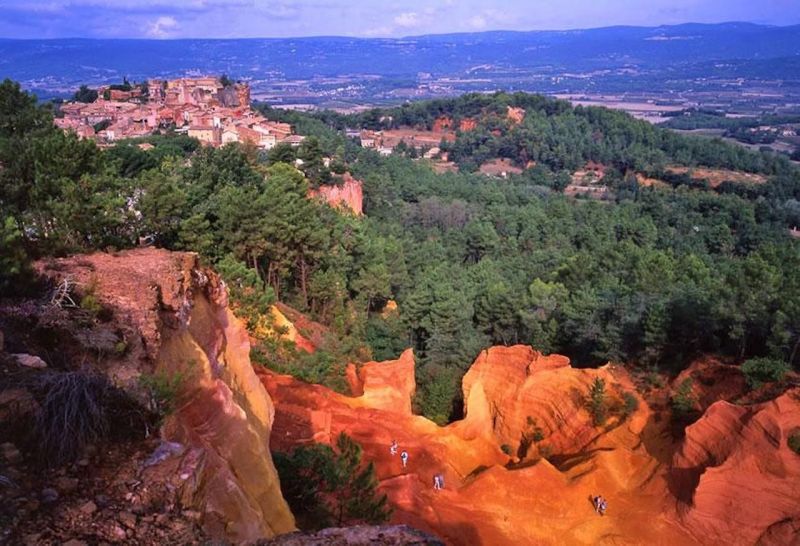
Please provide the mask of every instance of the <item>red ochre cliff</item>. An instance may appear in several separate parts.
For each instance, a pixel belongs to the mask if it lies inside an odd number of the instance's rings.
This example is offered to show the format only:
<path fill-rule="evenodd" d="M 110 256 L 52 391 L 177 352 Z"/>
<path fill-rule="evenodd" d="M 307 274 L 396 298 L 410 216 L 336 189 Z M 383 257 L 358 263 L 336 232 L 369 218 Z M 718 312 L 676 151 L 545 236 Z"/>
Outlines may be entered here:
<path fill-rule="evenodd" d="M 197 255 L 153 249 L 140 249 L 113 254 L 99 253 L 38 264 L 42 274 L 68 280 L 84 287 L 91 286 L 101 304 L 113 309 L 116 324 L 123 332 L 127 345 L 125 359 L 111 360 L 101 372 L 122 387 L 135 392 L 143 374 L 181 379 L 174 412 L 167 416 L 161 432 L 167 450 L 153 460 L 161 461 L 142 469 L 142 480 L 147 483 L 149 474 L 173 474 L 181 506 L 197 510 L 203 528 L 213 537 L 232 543 L 248 543 L 294 530 L 294 519 L 282 495 L 268 445 L 274 413 L 273 403 L 254 371 L 249 359 L 250 346 L 247 330 L 228 308 L 225 285 L 213 271 L 200 267 Z"/>
<path fill-rule="evenodd" d="M 800 457 L 787 446 L 787 436 L 800 426 L 800 389 L 794 389 L 769 402 L 742 407 L 723 401 L 712 404 L 698 421 L 687 428 L 685 440 L 673 460 L 672 476 L 676 493 L 687 497 L 690 503 L 680 508 L 683 522 L 707 543 L 750 544 L 800 544 Z"/>
<path fill-rule="evenodd" d="M 607 365 L 598 369 L 573 369 L 566 357 L 543 355 L 527 346 L 495 347 L 482 352 L 463 379 L 465 418 L 443 428 L 410 412 L 415 385 L 413 355 L 409 349 L 396 361 L 351 367 L 348 374 L 354 397 L 266 372 L 258 372 L 277 407 L 270 446 L 282 451 L 307 442 L 329 442 L 344 431 L 363 445 L 366 458 L 375 463 L 381 485 L 395 511 L 391 520 L 432 532 L 451 545 L 574 544 L 787 544 L 796 543 L 800 508 L 795 492 L 800 490 L 800 458 L 785 445 L 788 433 L 800 424 L 800 404 L 796 389 L 767 404 L 739 408 L 724 402 L 714 404 L 677 445 L 670 440 L 668 415 L 657 415 L 639 395 L 623 367 Z M 595 427 L 586 406 L 586 393 L 597 376 L 605 380 L 610 416 L 604 427 Z M 590 496 L 602 493 L 610 508 L 604 517 L 594 514 Z M 410 455 L 407 469 L 388 449 L 393 439 Z M 623 394 L 634 394 L 639 408 L 623 418 Z M 446 490 L 433 491 L 433 476 L 444 474 Z"/>
<path fill-rule="evenodd" d="M 411 412 L 415 386 L 414 354 L 409 350 L 393 361 L 348 367 L 352 397 L 251 366 L 248 334 L 229 309 L 224 284 L 211 270 L 200 267 L 194 254 L 143 249 L 115 254 L 94 254 L 39 264 L 40 273 L 93 287 L 100 303 L 111 308 L 126 343 L 125 357 L 109 360 L 102 371 L 118 385 L 134 390 L 142 373 L 181 375 L 182 385 L 174 413 L 168 416 L 160 434 L 182 448 L 141 473 L 146 483 L 150 473 L 171 474 L 181 505 L 196 510 L 208 535 L 241 544 L 293 530 L 295 522 L 281 495 L 269 448 L 284 451 L 308 442 L 330 442 L 343 431 L 363 445 L 366 460 L 374 461 L 382 489 L 394 509 L 392 523 L 411 525 L 454 545 L 589 544 L 683 544 L 770 545 L 798 544 L 800 532 L 800 457 L 788 448 L 787 437 L 800 428 L 800 388 L 793 388 L 766 402 L 732 404 L 740 398 L 743 378 L 719 363 L 705 360 L 692 367 L 701 417 L 674 442 L 668 411 L 652 408 L 639 395 L 625 368 L 609 364 L 598 369 L 576 369 L 562 355 L 545 356 L 527 346 L 495 347 L 481 352 L 463 379 L 464 419 L 443 427 Z M 604 379 L 609 415 L 603 427 L 596 427 L 586 405 L 587 393 L 596 378 Z M 275 307 L 285 322 L 297 326 L 296 339 L 314 351 L 318 325 L 300 323 L 290 308 Z M 610 508 L 603 518 L 593 512 L 591 496 L 604 495 Z M 388 449 L 394 439 L 410 454 L 407 469 Z M 446 478 L 444 491 L 433 490 L 433 476 L 440 473 Z M 637 407 L 626 416 L 633 395 Z"/>
<path fill-rule="evenodd" d="M 363 189 L 362 182 L 352 177 L 348 172 L 343 175 L 343 181 L 341 185 L 322 185 L 316 190 L 312 190 L 310 193 L 312 197 L 320 197 L 333 207 L 338 208 L 348 209 L 356 215 L 360 217 L 363 213 Z"/>

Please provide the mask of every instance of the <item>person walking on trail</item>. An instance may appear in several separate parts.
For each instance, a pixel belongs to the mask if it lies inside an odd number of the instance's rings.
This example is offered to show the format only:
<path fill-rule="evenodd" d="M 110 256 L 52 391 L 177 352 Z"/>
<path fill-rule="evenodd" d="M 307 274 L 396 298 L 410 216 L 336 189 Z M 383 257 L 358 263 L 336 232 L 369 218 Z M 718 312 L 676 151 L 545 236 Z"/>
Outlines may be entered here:
<path fill-rule="evenodd" d="M 444 489 L 444 478 L 442 474 L 436 474 L 434 477 L 434 489 L 438 491 Z"/>
<path fill-rule="evenodd" d="M 390 454 L 393 456 L 397 455 L 398 449 L 398 445 L 396 440 L 393 440 L 390 446 Z"/>
<path fill-rule="evenodd" d="M 406 468 L 408 459 L 409 457 L 408 452 L 404 450 L 404 451 L 401 452 L 400 456 L 403 468 Z"/>
<path fill-rule="evenodd" d="M 598 495 L 593 498 L 595 509 L 598 514 L 602 516 L 605 512 L 607 507 L 607 502 L 602 496 Z"/>

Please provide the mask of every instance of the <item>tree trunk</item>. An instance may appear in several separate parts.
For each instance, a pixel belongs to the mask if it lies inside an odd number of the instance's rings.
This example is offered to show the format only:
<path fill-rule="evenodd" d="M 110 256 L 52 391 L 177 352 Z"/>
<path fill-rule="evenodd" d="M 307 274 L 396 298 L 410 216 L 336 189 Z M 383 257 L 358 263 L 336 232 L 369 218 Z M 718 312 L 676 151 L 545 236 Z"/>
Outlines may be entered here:
<path fill-rule="evenodd" d="M 303 296 L 306 308 L 309 308 L 309 303 L 307 286 L 308 268 L 305 258 L 302 255 L 299 259 L 301 292 Z"/>
<path fill-rule="evenodd" d="M 798 349 L 800 346 L 800 336 L 798 336 L 798 338 L 794 345 L 790 355 L 789 361 L 788 361 L 790 366 L 793 366 L 794 360 L 797 354 Z"/>
<path fill-rule="evenodd" d="M 267 274 L 268 283 L 274 290 L 276 299 L 280 302 L 280 286 L 279 277 L 276 271 L 276 267 L 275 262 L 271 261 L 269 262 Z"/>

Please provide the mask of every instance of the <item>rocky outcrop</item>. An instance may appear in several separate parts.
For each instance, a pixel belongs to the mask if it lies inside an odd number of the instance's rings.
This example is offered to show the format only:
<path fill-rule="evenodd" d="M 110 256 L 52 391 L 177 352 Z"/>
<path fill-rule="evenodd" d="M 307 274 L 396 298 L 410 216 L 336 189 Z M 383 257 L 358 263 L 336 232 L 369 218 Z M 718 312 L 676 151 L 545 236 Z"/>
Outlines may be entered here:
<path fill-rule="evenodd" d="M 279 337 L 294 344 L 297 349 L 310 353 L 314 353 L 317 348 L 313 342 L 300 333 L 295 325 L 284 313 L 278 306 L 274 305 L 270 307 L 270 312 L 272 321 L 272 329 L 277 332 Z"/>
<path fill-rule="evenodd" d="M 672 381 L 671 385 L 673 393 L 688 380 L 690 387 L 690 394 L 700 412 L 704 411 L 714 403 L 721 400 L 732 401 L 746 396 L 749 390 L 740 366 L 726 364 L 715 358 L 706 356 L 695 360 Z"/>
<path fill-rule="evenodd" d="M 351 379 L 355 397 L 344 396 L 317 385 L 309 385 L 289 377 L 258 371 L 277 407 L 271 442 L 273 449 L 284 451 L 309 442 L 330 443 L 341 432 L 346 432 L 363 446 L 365 459 L 374 463 L 381 487 L 394 510 L 391 523 L 406 524 L 431 533 L 452 545 L 529 544 L 596 544 L 600 543 L 688 545 L 698 543 L 679 524 L 667 486 L 666 467 L 655 456 L 667 441 L 645 402 L 624 420 L 612 415 L 605 428 L 593 427 L 583 405 L 588 387 L 596 376 L 606 379 L 612 413 L 616 412 L 618 391 L 634 390 L 625 371 L 609 365 L 600 370 L 573 370 L 565 357 L 544 356 L 529 347 L 496 347 L 480 354 L 464 381 L 467 418 L 444 427 L 406 411 L 413 371 L 411 353 L 407 351 L 396 361 L 366 365 Z M 541 444 L 552 443 L 549 453 L 523 459 L 502 452 L 504 442 L 516 448 L 529 416 L 535 418 L 545 437 Z M 602 519 L 593 512 L 590 496 L 602 492 L 612 508 Z M 407 468 L 388 450 L 393 440 L 410 455 Z M 434 474 L 444 474 L 445 490 L 436 492 L 432 487 Z"/>
<path fill-rule="evenodd" d="M 440 116 L 439 118 L 435 119 L 432 128 L 432 132 L 443 132 L 455 129 L 455 124 L 453 119 L 447 116 Z M 458 130 L 462 132 L 466 132 L 474 130 L 477 126 L 477 121 L 473 118 L 464 118 L 458 122 Z"/>
<path fill-rule="evenodd" d="M 523 122 L 526 114 L 526 112 L 524 108 L 508 106 L 507 109 L 507 119 L 513 124 L 519 124 Z"/>
<path fill-rule="evenodd" d="M 362 182 L 352 177 L 348 172 L 343 175 L 343 182 L 339 185 L 322 185 L 316 190 L 311 191 L 312 197 L 320 197 L 334 208 L 348 209 L 357 216 L 363 215 L 363 186 Z"/>
<path fill-rule="evenodd" d="M 477 126 L 477 120 L 470 118 L 465 118 L 460 121 L 459 126 L 459 131 L 464 132 L 468 132 L 474 130 Z"/>
<path fill-rule="evenodd" d="M 354 367 L 348 368 L 351 390 L 365 406 L 373 408 L 396 412 L 402 415 L 412 415 L 412 401 L 416 388 L 414 355 L 412 349 L 406 349 L 398 360 L 383 362 L 370 362 L 363 365 L 356 372 Z"/>
<path fill-rule="evenodd" d="M 621 369 L 615 375 L 611 367 L 596 369 L 576 369 L 571 367 L 568 358 L 560 355 L 546 356 L 527 346 L 508 347 L 495 347 L 482 351 L 463 379 L 463 393 L 465 404 L 465 420 L 457 426 L 471 431 L 491 434 L 499 445 L 510 446 L 514 453 L 522 453 L 530 447 L 546 448 L 547 454 L 571 454 L 580 452 L 600 434 L 587 409 L 586 397 L 596 377 L 605 380 L 609 406 L 619 406 L 618 400 L 624 390 L 634 395 L 635 389 Z M 610 426 L 616 422 L 613 417 L 609 421 Z"/>
<path fill-rule="evenodd" d="M 156 464 L 174 464 L 180 479 L 179 495 L 185 507 L 197 510 L 204 529 L 212 536 L 236 543 L 244 543 L 294 530 L 294 520 L 282 496 L 269 449 L 269 439 L 274 413 L 272 401 L 254 372 L 249 359 L 249 338 L 246 330 L 228 308 L 226 287 L 214 272 L 200 267 L 197 256 L 191 253 L 174 253 L 153 249 L 140 249 L 116 254 L 96 254 L 61 260 L 44 268 L 46 273 L 72 279 L 80 285 L 92 285 L 97 300 L 114 311 L 115 319 L 125 331 L 130 349 L 127 357 L 105 371 L 117 382 L 135 391 L 142 375 L 147 373 L 157 381 L 176 385 L 175 411 L 168 415 L 162 429 L 163 439 L 183 448 L 165 454 Z"/>
<path fill-rule="evenodd" d="M 686 436 L 674 458 L 671 473 L 673 491 L 686 503 L 681 516 L 685 525 L 706 542 L 738 544 L 789 544 L 780 537 L 790 536 L 800 521 L 800 504 L 796 495 L 800 488 L 800 457 L 787 446 L 788 435 L 800 428 L 800 389 L 794 389 L 767 403 L 740 407 L 724 401 L 713 403 L 700 419 L 686 429 Z"/>
<path fill-rule="evenodd" d="M 452 118 L 445 116 L 440 116 L 434 120 L 432 127 L 432 132 L 443 132 L 452 129 L 453 125 L 453 121 Z"/>

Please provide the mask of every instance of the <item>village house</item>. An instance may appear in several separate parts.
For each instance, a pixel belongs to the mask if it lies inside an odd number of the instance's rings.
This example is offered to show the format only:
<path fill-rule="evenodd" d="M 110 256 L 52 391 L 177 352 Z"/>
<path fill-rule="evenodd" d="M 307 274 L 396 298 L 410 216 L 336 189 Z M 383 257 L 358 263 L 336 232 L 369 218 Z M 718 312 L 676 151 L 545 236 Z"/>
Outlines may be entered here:
<path fill-rule="evenodd" d="M 221 135 L 221 145 L 225 146 L 225 145 L 239 142 L 239 134 L 236 127 L 232 125 L 228 125 L 222 130 Z"/>
<path fill-rule="evenodd" d="M 380 138 L 380 134 L 370 131 L 360 131 L 360 143 L 361 147 L 366 148 L 376 148 L 379 144 Z"/>
<path fill-rule="evenodd" d="M 234 142 L 249 143 L 261 149 L 270 149 L 280 142 L 286 142 L 293 146 L 298 146 L 302 139 L 293 134 L 292 125 L 268 120 L 250 108 L 250 88 L 245 82 L 224 86 L 219 78 L 206 77 L 202 78 L 182 78 L 168 81 L 155 79 L 149 80 L 146 86 L 135 86 L 129 91 L 106 88 L 108 99 L 101 94 L 95 102 L 87 104 L 75 102 L 63 104 L 55 125 L 65 131 L 71 131 L 83 138 L 92 138 L 102 145 L 124 139 L 148 135 L 159 129 L 173 129 L 183 132 L 208 146 L 220 146 Z"/>
<path fill-rule="evenodd" d="M 211 146 L 217 146 L 221 145 L 221 133 L 220 129 L 209 125 L 195 125 L 190 126 L 187 133 L 189 137 L 194 138 L 201 142 L 201 144 Z"/>
<path fill-rule="evenodd" d="M 261 134 L 258 132 L 248 127 L 244 126 L 240 126 L 235 129 L 238 135 L 238 142 L 245 143 L 256 146 L 260 145 Z"/>
<path fill-rule="evenodd" d="M 293 147 L 299 147 L 301 143 L 305 140 L 305 137 L 300 135 L 291 135 L 282 141 L 287 143 Z"/>

